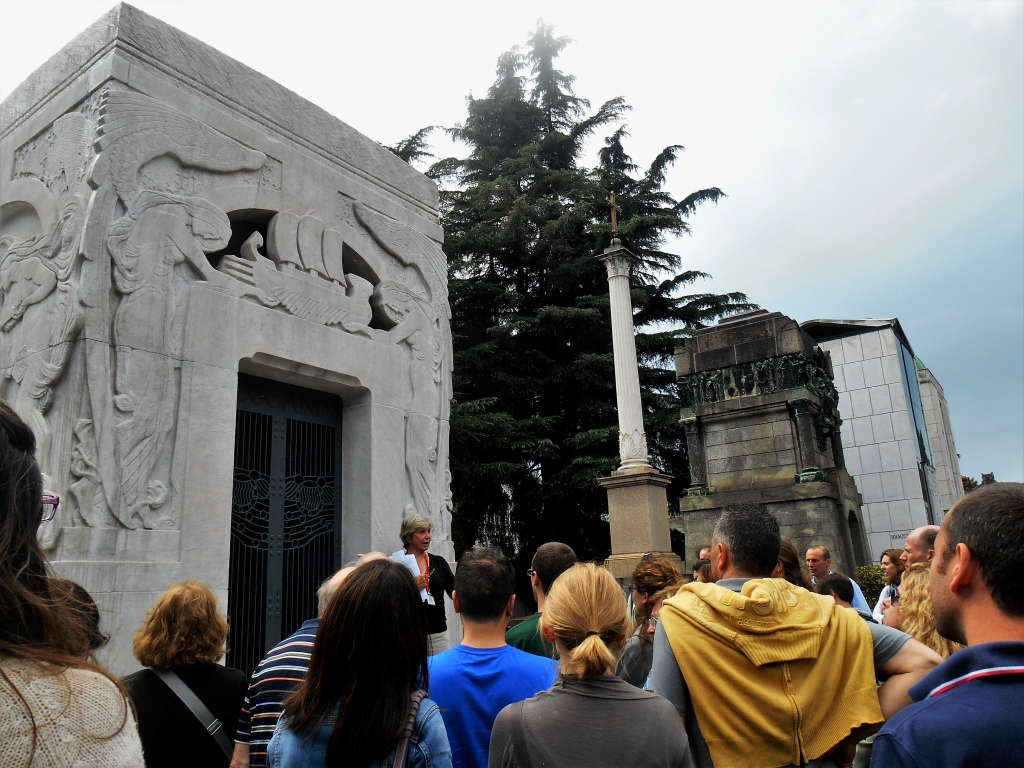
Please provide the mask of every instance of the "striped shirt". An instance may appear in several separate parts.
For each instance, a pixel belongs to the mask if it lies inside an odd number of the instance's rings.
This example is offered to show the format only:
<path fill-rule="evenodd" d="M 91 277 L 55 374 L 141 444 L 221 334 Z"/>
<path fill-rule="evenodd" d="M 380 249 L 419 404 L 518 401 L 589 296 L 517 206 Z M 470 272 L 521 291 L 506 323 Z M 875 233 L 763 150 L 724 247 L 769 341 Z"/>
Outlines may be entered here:
<path fill-rule="evenodd" d="M 304 622 L 298 631 L 282 641 L 269 651 L 253 673 L 238 723 L 236 741 L 249 744 L 249 768 L 266 768 L 267 747 L 282 713 L 284 698 L 305 679 L 320 619 L 312 619 Z"/>

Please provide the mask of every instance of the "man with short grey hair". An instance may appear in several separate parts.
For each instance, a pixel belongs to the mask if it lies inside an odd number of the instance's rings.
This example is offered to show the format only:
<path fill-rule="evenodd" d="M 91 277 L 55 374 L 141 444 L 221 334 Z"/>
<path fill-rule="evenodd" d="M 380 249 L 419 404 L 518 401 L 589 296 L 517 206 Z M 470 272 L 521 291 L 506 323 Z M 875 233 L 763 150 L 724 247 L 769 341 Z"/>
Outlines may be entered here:
<path fill-rule="evenodd" d="M 726 506 L 716 526 L 712 541 L 711 566 L 713 583 L 690 583 L 664 603 L 655 637 L 650 689 L 672 702 L 683 721 L 698 768 L 726 765 L 825 766 L 833 759 L 846 765 L 856 742 L 875 729 L 889 716 L 910 702 L 907 689 L 942 661 L 938 654 L 896 629 L 867 623 L 827 598 L 771 577 L 782 544 L 778 522 L 761 503 Z M 878 688 L 876 678 L 886 681 Z"/>
<path fill-rule="evenodd" d="M 263 768 L 266 764 L 267 747 L 283 710 L 283 704 L 285 697 L 304 680 L 307 671 L 319 621 L 331 599 L 347 576 L 358 566 L 376 559 L 388 559 L 384 553 L 371 552 L 359 556 L 357 560 L 341 569 L 323 582 L 317 591 L 318 617 L 305 621 L 297 631 L 271 649 L 253 672 L 240 716 L 230 768 Z"/>

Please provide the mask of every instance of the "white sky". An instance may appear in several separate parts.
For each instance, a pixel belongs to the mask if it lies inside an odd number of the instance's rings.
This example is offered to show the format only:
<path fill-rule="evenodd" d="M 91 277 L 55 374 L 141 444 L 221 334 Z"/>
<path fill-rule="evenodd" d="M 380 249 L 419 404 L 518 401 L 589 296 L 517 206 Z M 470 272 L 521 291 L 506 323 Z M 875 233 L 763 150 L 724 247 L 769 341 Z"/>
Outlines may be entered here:
<path fill-rule="evenodd" d="M 450 125 L 463 119 L 465 95 L 486 93 L 499 53 L 523 43 L 539 17 L 575 40 L 560 60 L 562 70 L 577 76 L 576 91 L 595 105 L 620 94 L 631 104 L 628 149 L 642 166 L 667 144 L 682 143 L 687 149 L 668 179 L 678 198 L 700 187 L 720 186 L 730 197 L 693 217 L 693 236 L 676 244 L 689 267 L 709 271 L 715 279 L 699 289 L 744 290 L 754 302 L 797 318 L 899 316 L 914 347 L 946 389 L 964 473 L 995 471 L 998 479 L 1021 480 L 1024 473 L 1024 2 L 423 2 L 166 2 L 139 0 L 133 4 L 269 76 L 377 140 L 390 144 L 428 124 Z M 0 92 L 3 96 L 111 6 L 112 2 L 0 1 Z M 439 155 L 460 150 L 439 145 Z"/>

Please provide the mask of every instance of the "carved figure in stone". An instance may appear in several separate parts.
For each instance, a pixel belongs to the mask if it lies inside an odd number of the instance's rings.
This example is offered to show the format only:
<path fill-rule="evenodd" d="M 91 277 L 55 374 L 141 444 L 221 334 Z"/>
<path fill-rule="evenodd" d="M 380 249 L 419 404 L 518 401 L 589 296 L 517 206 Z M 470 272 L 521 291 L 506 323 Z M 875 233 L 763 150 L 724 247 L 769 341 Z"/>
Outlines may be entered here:
<path fill-rule="evenodd" d="M 37 213 L 44 232 L 21 240 L 6 232 L 0 236 L 0 391 L 32 428 L 37 437 L 38 457 L 52 493 L 59 490 L 51 455 L 53 428 L 47 415 L 54 398 L 53 388 L 63 375 L 83 322 L 74 275 L 88 190 L 83 181 L 91 129 L 85 116 L 71 113 L 58 119 L 46 134 L 22 148 L 16 157 L 15 178 L 9 188 L 16 198 L 20 195 Z M 45 545 L 54 545 L 60 522 L 56 517 L 39 536 Z"/>
<path fill-rule="evenodd" d="M 220 173 L 257 172 L 267 159 L 264 153 L 246 147 L 186 115 L 147 96 L 129 91 L 109 91 L 101 99 L 96 155 L 88 179 L 94 190 L 84 241 L 83 302 L 86 308 L 88 384 L 95 454 L 79 440 L 81 478 L 90 480 L 93 470 L 101 475 L 102 496 L 94 492 L 79 510 L 85 522 L 96 525 L 105 517 L 96 512 L 95 499 L 104 500 L 117 520 L 125 527 L 172 528 L 177 526 L 171 478 L 183 327 L 192 283 L 202 279 L 213 289 L 235 296 L 252 295 L 261 300 L 269 300 L 254 287 L 213 270 L 204 255 L 227 246 L 231 225 L 225 213 L 202 197 L 146 187 L 148 176 L 139 173 L 147 163 L 168 155 L 183 168 Z M 113 220 L 120 204 L 125 214 Z M 110 300 L 112 287 L 116 302 Z"/>
<path fill-rule="evenodd" d="M 113 340 L 116 353 L 114 406 L 121 414 L 116 430 L 123 499 L 122 523 L 138 514 L 147 528 L 172 528 L 173 520 L 156 512 L 166 501 L 170 470 L 169 439 L 172 431 L 176 402 L 176 369 L 179 365 L 184 312 L 188 308 L 180 294 L 188 289 L 188 283 L 176 283 L 174 267 L 185 262 L 198 275 L 216 283 L 228 281 L 211 267 L 204 254 L 225 247 L 232 231 L 226 214 L 205 200 L 143 189 L 133 200 L 126 215 L 111 225 L 108 246 L 114 265 L 114 281 L 121 298 L 113 317 Z"/>
<path fill-rule="evenodd" d="M 117 527 L 117 522 L 111 514 L 104 496 L 101 478 L 97 466 L 97 456 L 92 421 L 87 419 L 79 419 L 74 430 L 76 444 L 72 454 L 71 474 L 78 479 L 70 486 L 70 491 L 77 503 L 78 515 L 87 526 L 106 528 Z"/>
<path fill-rule="evenodd" d="M 441 384 L 440 357 L 434 332 L 434 325 L 427 316 L 429 305 L 402 285 L 393 283 L 381 283 L 378 288 L 381 303 L 388 316 L 398 323 L 388 332 L 389 340 L 406 348 L 411 395 L 407 408 L 406 435 L 406 467 L 414 509 L 417 513 L 430 515 L 434 508 L 432 502 L 438 459 L 438 419 L 440 406 L 439 395 Z"/>
<path fill-rule="evenodd" d="M 450 341 L 450 309 L 447 297 L 447 259 L 439 244 L 425 235 L 358 202 L 352 202 L 351 207 L 355 220 L 368 230 L 376 242 L 393 260 L 389 273 L 390 278 L 377 285 L 371 301 L 376 312 L 389 323 L 400 322 L 395 316 L 400 287 L 404 297 L 401 302 L 408 306 L 417 305 L 427 323 L 416 320 L 419 333 L 409 337 L 410 364 L 418 363 L 422 354 L 424 364 L 411 372 L 415 380 L 413 400 L 430 404 L 431 422 L 414 417 L 407 428 L 406 466 L 410 484 L 410 494 L 417 506 L 425 504 L 442 532 L 448 528 L 445 511 L 437 507 L 447 490 L 443 474 L 438 468 L 448 466 L 447 423 L 450 408 L 452 351 Z M 425 458 L 415 447 L 424 436 L 432 446 Z M 390 331 L 392 341 L 399 341 L 406 331 L 395 328 Z M 423 413 L 416 406 L 409 411 Z M 402 324 L 412 317 L 402 316 Z M 342 220 L 350 220 L 346 212 Z"/>

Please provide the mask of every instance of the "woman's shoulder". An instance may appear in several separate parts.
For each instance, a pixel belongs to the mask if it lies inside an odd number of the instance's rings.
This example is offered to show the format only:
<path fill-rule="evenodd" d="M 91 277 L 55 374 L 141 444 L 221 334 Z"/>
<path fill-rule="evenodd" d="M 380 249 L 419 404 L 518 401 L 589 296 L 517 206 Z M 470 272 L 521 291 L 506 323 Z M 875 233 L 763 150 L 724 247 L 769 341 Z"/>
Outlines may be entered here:
<path fill-rule="evenodd" d="M 141 748 L 135 722 L 128 703 L 118 686 L 105 675 L 95 669 L 39 664 L 22 659 L 7 657 L 0 660 L 4 674 L 0 679 L 0 710 L 14 715 L 6 724 L 16 728 L 21 717 L 30 717 L 40 743 L 73 761 L 84 758 L 76 764 L 92 764 L 93 759 L 112 765 L 141 764 Z M 17 740 L 13 731 L 0 734 L 0 742 L 17 749 Z"/>
<path fill-rule="evenodd" d="M 421 702 L 417 716 L 411 741 L 418 749 L 410 751 L 409 768 L 450 768 L 452 764 L 451 750 L 447 734 L 438 705 L 426 696 Z"/>

